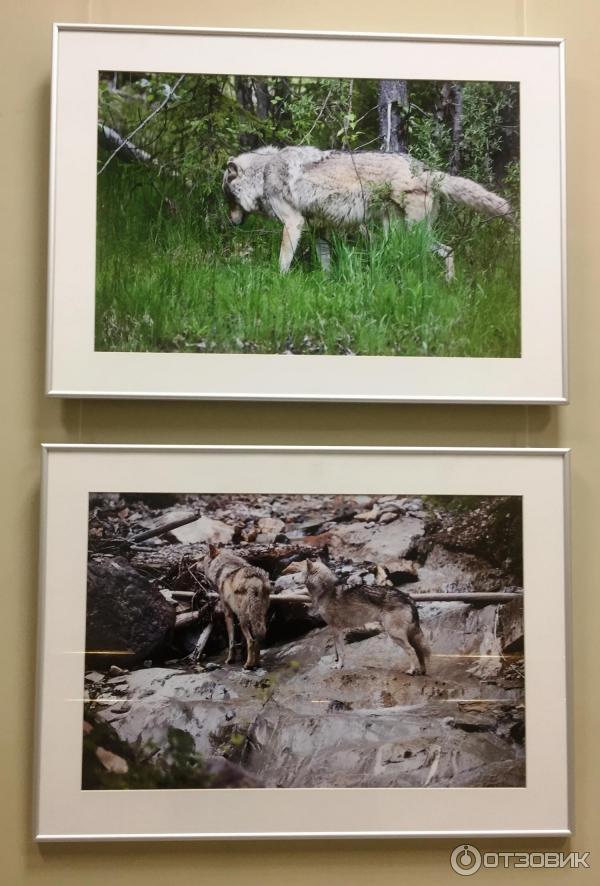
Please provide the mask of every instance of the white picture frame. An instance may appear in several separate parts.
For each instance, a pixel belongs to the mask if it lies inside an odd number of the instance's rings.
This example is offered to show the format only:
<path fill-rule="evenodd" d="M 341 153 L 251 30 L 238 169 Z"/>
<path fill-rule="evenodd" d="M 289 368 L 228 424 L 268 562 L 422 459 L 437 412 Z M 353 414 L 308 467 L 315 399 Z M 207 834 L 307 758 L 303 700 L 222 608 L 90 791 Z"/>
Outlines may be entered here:
<path fill-rule="evenodd" d="M 545 39 L 207 29 L 61 24 L 54 27 L 51 129 L 48 301 L 47 392 L 50 396 L 251 400 L 497 403 L 564 403 L 567 399 L 566 323 L 564 42 L 559 39 Z M 98 70 L 128 70 L 197 73 L 254 73 L 258 63 L 262 73 L 353 77 L 399 77 L 456 80 L 511 80 L 520 82 L 521 134 L 521 355 L 517 357 L 477 357 L 329 356 L 290 354 L 147 353 L 96 351 L 94 341 L 97 114 Z"/>
<path fill-rule="evenodd" d="M 37 723 L 35 836 L 38 841 L 101 840 L 411 837 L 568 836 L 572 829 L 569 765 L 568 666 L 568 450 L 555 449 L 398 448 L 388 447 L 128 446 L 62 444 L 43 446 L 43 462 Z M 526 744 L 526 787 L 316 788 L 221 790 L 81 790 L 81 779 L 89 493 L 101 490 L 151 492 L 422 494 L 522 496 L 523 513 Z"/>

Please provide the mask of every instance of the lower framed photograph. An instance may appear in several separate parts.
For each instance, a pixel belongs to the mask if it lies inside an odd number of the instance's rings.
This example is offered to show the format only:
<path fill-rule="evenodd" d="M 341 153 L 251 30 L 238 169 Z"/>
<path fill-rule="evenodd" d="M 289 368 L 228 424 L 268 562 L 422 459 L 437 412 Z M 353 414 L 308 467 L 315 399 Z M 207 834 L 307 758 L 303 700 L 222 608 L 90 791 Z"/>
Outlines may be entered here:
<path fill-rule="evenodd" d="M 274 838 L 568 835 L 572 827 L 569 792 L 568 651 L 568 451 L 553 449 L 46 445 L 43 471 L 35 837 L 40 841 Z"/>

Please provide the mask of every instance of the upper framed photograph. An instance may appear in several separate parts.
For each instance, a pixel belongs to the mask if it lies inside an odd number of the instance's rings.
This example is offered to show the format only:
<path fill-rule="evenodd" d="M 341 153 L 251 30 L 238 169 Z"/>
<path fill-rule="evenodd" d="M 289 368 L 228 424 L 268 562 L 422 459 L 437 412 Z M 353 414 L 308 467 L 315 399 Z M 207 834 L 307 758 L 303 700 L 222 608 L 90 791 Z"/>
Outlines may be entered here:
<path fill-rule="evenodd" d="M 41 589 L 35 834 L 38 840 L 567 835 L 570 831 L 567 654 L 568 493 L 567 452 L 560 450 L 416 449 L 317 447 L 130 447 L 46 446 L 42 503 Z"/>
<path fill-rule="evenodd" d="M 56 25 L 54 36 L 52 99 L 47 392 L 53 396 L 150 397 L 339 401 L 558 403 L 566 401 L 564 109 L 563 41 L 556 39 L 418 36 L 75 25 Z"/>

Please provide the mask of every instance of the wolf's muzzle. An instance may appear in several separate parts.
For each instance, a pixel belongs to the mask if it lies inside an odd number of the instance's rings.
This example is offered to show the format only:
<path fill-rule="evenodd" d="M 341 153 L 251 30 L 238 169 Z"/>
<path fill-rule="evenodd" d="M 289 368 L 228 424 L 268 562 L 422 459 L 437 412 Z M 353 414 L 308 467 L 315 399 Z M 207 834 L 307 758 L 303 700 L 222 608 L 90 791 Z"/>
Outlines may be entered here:
<path fill-rule="evenodd" d="M 234 225 L 237 226 L 241 225 L 244 221 L 246 217 L 246 214 L 243 209 L 237 207 L 230 210 L 228 214 L 230 222 Z"/>

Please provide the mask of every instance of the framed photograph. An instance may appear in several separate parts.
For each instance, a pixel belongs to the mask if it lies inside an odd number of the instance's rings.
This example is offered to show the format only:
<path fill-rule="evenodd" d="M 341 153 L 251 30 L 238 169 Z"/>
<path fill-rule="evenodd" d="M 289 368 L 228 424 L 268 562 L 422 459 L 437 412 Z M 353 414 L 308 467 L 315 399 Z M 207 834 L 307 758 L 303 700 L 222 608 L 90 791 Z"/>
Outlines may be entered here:
<path fill-rule="evenodd" d="M 570 834 L 567 689 L 567 452 L 563 450 L 291 447 L 55 446 L 44 446 L 35 838 L 39 840 L 560 835 Z"/>
<path fill-rule="evenodd" d="M 75 25 L 56 25 L 53 50 L 47 392 L 53 396 L 447 402 L 558 403 L 566 401 L 563 41 L 556 39 L 418 36 Z"/>

